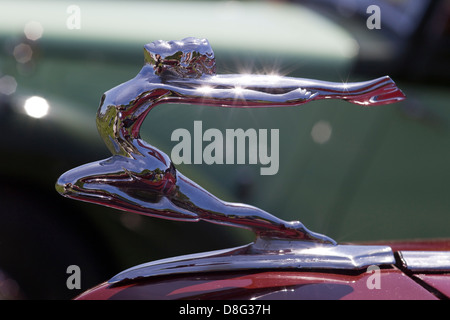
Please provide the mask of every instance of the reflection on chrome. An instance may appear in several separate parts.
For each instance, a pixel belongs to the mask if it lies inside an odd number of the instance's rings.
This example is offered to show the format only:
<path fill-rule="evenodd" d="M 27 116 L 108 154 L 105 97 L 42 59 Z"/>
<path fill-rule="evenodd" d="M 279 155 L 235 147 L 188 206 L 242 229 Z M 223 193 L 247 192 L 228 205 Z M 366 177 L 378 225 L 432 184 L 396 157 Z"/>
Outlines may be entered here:
<path fill-rule="evenodd" d="M 253 206 L 222 201 L 186 177 L 175 168 L 169 156 L 141 139 L 140 128 L 147 115 L 155 106 L 166 103 L 196 104 L 220 107 L 252 108 L 296 106 L 320 99 L 342 99 L 358 105 L 371 106 L 396 102 L 404 99 L 404 95 L 388 76 L 369 81 L 345 84 L 269 75 L 216 75 L 214 53 L 206 39 L 186 38 L 180 41 L 156 41 L 144 46 L 145 64 L 136 77 L 108 91 L 103 95 L 97 115 L 97 125 L 99 132 L 112 154 L 111 158 L 90 163 L 71 170 L 62 175 L 57 182 L 56 188 L 64 196 L 154 217 L 183 221 L 206 221 L 214 223 L 251 229 L 259 239 L 288 239 L 335 245 L 335 241 L 326 236 L 312 232 L 298 221 L 287 222 Z"/>

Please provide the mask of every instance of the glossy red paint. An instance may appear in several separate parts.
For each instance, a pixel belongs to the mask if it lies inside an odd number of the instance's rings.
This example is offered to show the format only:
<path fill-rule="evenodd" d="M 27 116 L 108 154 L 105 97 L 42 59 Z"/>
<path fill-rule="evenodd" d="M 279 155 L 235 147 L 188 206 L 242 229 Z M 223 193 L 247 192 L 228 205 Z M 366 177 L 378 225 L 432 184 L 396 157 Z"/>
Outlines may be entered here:
<path fill-rule="evenodd" d="M 103 284 L 81 295 L 76 299 L 85 300 L 105 300 L 139 300 L 143 299 L 156 300 L 176 300 L 180 299 L 203 300 L 222 300 L 226 299 L 259 300 L 315 300 L 349 300 L 353 299 L 366 300 L 383 300 L 387 299 L 404 300 L 433 300 L 438 298 L 432 294 L 396 268 L 380 270 L 380 289 L 370 289 L 368 285 L 372 274 L 366 272 L 355 274 L 339 274 L 315 272 L 266 272 L 247 274 L 210 274 L 169 277 L 161 277 L 138 281 L 123 286 Z"/>
<path fill-rule="evenodd" d="M 414 239 L 410 240 L 402 240 L 382 241 L 362 243 L 356 243 L 360 245 L 362 244 L 373 245 L 387 245 L 391 247 L 394 252 L 403 251 L 450 251 L 450 239 Z"/>
<path fill-rule="evenodd" d="M 418 274 L 414 276 L 420 279 L 432 287 L 436 289 L 441 293 L 448 299 L 450 299 L 450 273 L 445 273 L 447 274 Z"/>
<path fill-rule="evenodd" d="M 224 300 L 228 299 L 241 300 L 315 300 L 433 300 L 450 298 L 450 273 L 419 273 L 415 274 L 406 270 L 400 265 L 391 265 L 372 272 L 367 270 L 342 272 L 327 270 L 323 271 L 299 270 L 273 271 L 223 272 L 150 277 L 122 283 L 112 284 L 104 283 L 84 293 L 76 298 L 80 300 L 177 300 L 181 299 L 196 300 Z M 450 240 L 428 240 L 424 241 L 392 242 L 383 244 L 391 245 L 394 250 L 422 250 L 427 251 L 450 250 Z M 378 276 L 379 287 L 373 287 L 374 276 Z"/>

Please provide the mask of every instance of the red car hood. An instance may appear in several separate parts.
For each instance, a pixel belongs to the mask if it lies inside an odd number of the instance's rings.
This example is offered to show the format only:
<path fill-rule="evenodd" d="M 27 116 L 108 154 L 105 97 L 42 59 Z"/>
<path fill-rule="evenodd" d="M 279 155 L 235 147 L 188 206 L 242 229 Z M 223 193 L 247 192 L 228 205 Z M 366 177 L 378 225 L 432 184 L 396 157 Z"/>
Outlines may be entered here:
<path fill-rule="evenodd" d="M 421 300 L 450 299 L 450 270 L 444 266 L 450 262 L 450 238 L 440 240 L 408 241 L 378 242 L 374 244 L 390 245 L 396 258 L 396 264 L 360 270 L 295 270 L 291 269 L 281 270 L 251 270 L 231 272 L 212 272 L 146 277 L 115 283 L 105 282 L 75 298 L 82 300 L 138 300 L 142 299 L 159 300 L 222 300 L 226 299 L 241 300 L 287 300 L 312 299 L 331 300 L 341 299 L 376 300 L 381 299 L 408 300 L 417 299 Z"/>

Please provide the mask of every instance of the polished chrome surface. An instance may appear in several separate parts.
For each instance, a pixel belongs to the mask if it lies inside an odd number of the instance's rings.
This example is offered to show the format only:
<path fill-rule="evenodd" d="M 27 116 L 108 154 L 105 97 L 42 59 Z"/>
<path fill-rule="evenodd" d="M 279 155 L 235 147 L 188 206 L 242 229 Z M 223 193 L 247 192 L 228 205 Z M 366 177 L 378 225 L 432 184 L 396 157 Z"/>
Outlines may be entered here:
<path fill-rule="evenodd" d="M 287 270 L 322 269 L 333 270 L 360 270 L 372 265 L 387 265 L 396 263 L 390 246 L 382 246 L 335 245 L 318 243 L 312 244 L 308 241 L 266 240 L 258 238 L 254 243 L 244 246 L 229 249 L 189 255 L 155 261 L 139 265 L 126 270 L 111 278 L 108 282 L 113 283 L 121 281 L 169 274 L 172 275 L 177 274 L 247 270 Z"/>
<path fill-rule="evenodd" d="M 446 251 L 400 251 L 399 255 L 405 267 L 409 270 L 414 272 L 441 271 L 450 271 L 450 252 Z"/>
<path fill-rule="evenodd" d="M 248 205 L 222 201 L 186 177 L 176 169 L 168 156 L 140 138 L 140 127 L 148 114 L 155 106 L 166 103 L 179 103 L 238 108 L 295 106 L 321 99 L 342 99 L 355 104 L 366 106 L 382 105 L 402 100 L 405 96 L 388 76 L 369 81 L 354 83 L 333 83 L 324 81 L 267 75 L 215 75 L 215 55 L 206 39 L 187 38 L 180 41 L 156 41 L 144 46 L 145 64 L 136 77 L 110 90 L 103 95 L 97 115 L 97 125 L 99 132 L 112 154 L 110 158 L 90 163 L 68 171 L 57 180 L 56 189 L 64 196 L 154 217 L 183 221 L 206 221 L 214 223 L 251 229 L 259 238 L 296 240 L 336 245 L 335 241 L 326 236 L 312 232 L 298 221 L 284 221 L 261 209 Z"/>

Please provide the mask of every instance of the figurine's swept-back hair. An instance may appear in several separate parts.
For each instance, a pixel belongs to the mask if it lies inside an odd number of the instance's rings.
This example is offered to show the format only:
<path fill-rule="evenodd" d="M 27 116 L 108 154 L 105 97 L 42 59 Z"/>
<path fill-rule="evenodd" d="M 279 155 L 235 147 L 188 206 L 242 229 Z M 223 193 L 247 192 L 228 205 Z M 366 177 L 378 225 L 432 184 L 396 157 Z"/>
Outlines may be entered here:
<path fill-rule="evenodd" d="M 215 75 L 215 62 L 214 53 L 208 41 L 209 40 L 191 37 L 176 41 L 164 41 L 160 40 L 152 42 L 144 46 L 145 63 L 152 65 L 156 74 L 162 77 L 171 77 L 169 76 L 182 77 L 197 78 L 205 74 L 211 75 Z"/>

